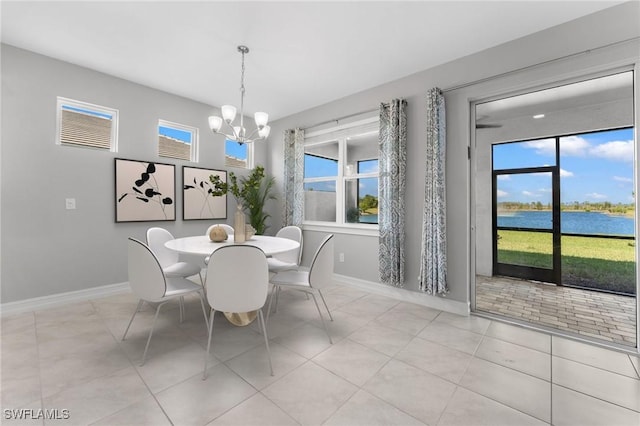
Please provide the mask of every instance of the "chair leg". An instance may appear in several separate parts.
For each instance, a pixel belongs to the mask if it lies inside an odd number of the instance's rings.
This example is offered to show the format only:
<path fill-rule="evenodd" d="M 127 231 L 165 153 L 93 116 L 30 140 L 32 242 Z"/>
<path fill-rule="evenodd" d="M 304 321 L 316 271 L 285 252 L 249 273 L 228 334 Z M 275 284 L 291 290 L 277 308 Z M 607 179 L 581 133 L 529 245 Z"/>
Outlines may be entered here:
<path fill-rule="evenodd" d="M 333 344 L 331 336 L 329 333 L 328 329 L 318 304 L 315 295 L 312 293 L 307 293 L 311 295 L 318 311 L 322 323 L 326 333 L 328 336 L 330 343 Z"/>
<path fill-rule="evenodd" d="M 208 359 L 210 351 L 214 319 L 215 313 L 216 311 L 211 307 L 208 328 L 208 339 L 205 357 L 204 367 L 202 380 L 206 380 L 207 376 L 207 371 Z"/>
<path fill-rule="evenodd" d="M 181 296 L 179 299 L 179 307 L 180 323 L 183 323 L 184 319 L 184 296 Z"/>
<path fill-rule="evenodd" d="M 267 333 L 266 328 L 266 326 L 263 315 L 262 310 L 258 310 L 258 318 L 261 326 L 263 330 L 264 340 L 265 338 L 265 344 L 268 356 L 270 371 L 271 376 L 274 376 L 273 366 L 272 365 L 271 355 L 269 346 Z"/>
<path fill-rule="evenodd" d="M 160 310 L 163 305 L 167 303 L 168 302 L 164 302 L 159 304 L 157 308 L 149 335 L 147 341 L 140 366 L 143 366 L 146 360 L 146 356 L 152 336 L 154 329 Z"/>
<path fill-rule="evenodd" d="M 207 331 L 209 327 L 209 321 L 207 315 L 205 306 L 204 301 L 204 295 L 203 293 L 199 293 L 201 304 L 202 309 L 205 321 L 206 327 L 207 325 Z"/>
<path fill-rule="evenodd" d="M 333 323 L 333 318 L 331 313 L 325 300 L 322 293 L 321 293 L 320 289 L 317 289 L 318 293 L 319 294 L 324 305 L 328 313 L 330 319 Z"/>
<path fill-rule="evenodd" d="M 274 296 L 278 289 L 278 286 L 274 285 L 271 293 L 269 298 L 269 302 L 267 308 L 267 315 L 266 322 L 268 323 L 270 315 L 272 303 Z"/>
<path fill-rule="evenodd" d="M 274 313 L 277 313 L 277 308 L 279 299 L 279 295 L 282 287 L 276 286 L 275 291 L 275 298 Z"/>
<path fill-rule="evenodd" d="M 140 299 L 131 319 L 123 335 L 122 340 L 123 341 L 125 340 L 126 336 L 131 325 L 136 315 L 139 311 L 141 308 L 143 304 L 143 301 L 144 300 Z"/>

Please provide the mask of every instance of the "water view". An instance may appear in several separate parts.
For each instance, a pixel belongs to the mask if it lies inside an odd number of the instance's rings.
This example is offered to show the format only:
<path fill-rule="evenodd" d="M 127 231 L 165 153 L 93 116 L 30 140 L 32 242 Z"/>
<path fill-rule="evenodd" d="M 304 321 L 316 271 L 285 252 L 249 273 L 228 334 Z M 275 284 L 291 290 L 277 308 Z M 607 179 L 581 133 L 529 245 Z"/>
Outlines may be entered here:
<path fill-rule="evenodd" d="M 635 233 L 635 222 L 633 217 L 618 215 L 614 215 L 598 212 L 587 212 L 581 211 L 577 212 L 567 211 L 561 212 L 561 233 L 593 235 L 610 235 L 633 236 Z M 498 215 L 498 227 L 512 227 L 542 229 L 551 229 L 552 225 L 552 215 L 551 211 L 516 211 Z"/>

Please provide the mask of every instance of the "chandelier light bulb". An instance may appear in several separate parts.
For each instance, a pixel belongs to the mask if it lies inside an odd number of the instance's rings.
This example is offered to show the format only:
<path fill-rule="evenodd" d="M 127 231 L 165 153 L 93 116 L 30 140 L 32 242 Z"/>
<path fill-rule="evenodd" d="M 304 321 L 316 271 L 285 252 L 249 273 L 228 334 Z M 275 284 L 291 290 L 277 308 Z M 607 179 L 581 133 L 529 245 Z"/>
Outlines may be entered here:
<path fill-rule="evenodd" d="M 222 118 L 217 116 L 210 116 L 208 120 L 210 129 L 214 132 L 219 132 L 222 126 L 223 122 Z"/>
<path fill-rule="evenodd" d="M 254 117 L 255 123 L 258 128 L 261 128 L 267 125 L 268 121 L 268 114 L 264 112 L 255 112 Z"/>
<path fill-rule="evenodd" d="M 258 133 L 260 138 L 266 138 L 269 136 L 271 127 L 267 125 L 258 131 Z"/>
<path fill-rule="evenodd" d="M 232 123 L 235 118 L 236 114 L 236 109 L 234 106 L 230 105 L 223 105 L 221 108 L 222 115 L 224 120 L 229 124 Z"/>

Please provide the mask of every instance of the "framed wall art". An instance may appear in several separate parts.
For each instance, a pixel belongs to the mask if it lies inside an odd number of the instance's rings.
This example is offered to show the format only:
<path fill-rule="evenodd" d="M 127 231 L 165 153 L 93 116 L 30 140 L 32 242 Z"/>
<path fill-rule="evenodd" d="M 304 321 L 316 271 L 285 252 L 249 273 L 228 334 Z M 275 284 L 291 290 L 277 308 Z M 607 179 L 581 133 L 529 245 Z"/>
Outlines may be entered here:
<path fill-rule="evenodd" d="M 176 193 L 175 186 L 175 165 L 115 158 L 115 206 L 116 222 L 157 221 L 174 221 L 176 217 L 175 200 Z"/>
<path fill-rule="evenodd" d="M 222 170 L 209 169 L 183 166 L 183 220 L 189 220 L 212 219 L 227 219 L 227 195 L 212 196 L 214 187 L 210 180 L 211 175 L 218 176 L 222 182 L 227 182 L 227 172 Z"/>

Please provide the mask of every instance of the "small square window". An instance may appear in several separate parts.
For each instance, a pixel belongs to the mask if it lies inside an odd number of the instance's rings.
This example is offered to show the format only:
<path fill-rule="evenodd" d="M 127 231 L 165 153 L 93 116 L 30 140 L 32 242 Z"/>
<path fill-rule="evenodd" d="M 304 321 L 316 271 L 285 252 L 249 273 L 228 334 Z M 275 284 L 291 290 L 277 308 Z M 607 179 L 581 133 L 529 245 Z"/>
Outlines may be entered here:
<path fill-rule="evenodd" d="M 225 165 L 229 167 L 244 168 L 248 169 L 252 167 L 253 144 L 241 144 L 233 140 L 225 139 Z"/>
<path fill-rule="evenodd" d="M 159 120 L 158 127 L 158 156 L 179 159 L 195 162 L 198 162 L 198 129 L 196 128 L 163 120 Z"/>
<path fill-rule="evenodd" d="M 75 100 L 57 97 L 57 128 L 56 143 L 60 145 L 87 147 L 108 150 L 117 153 L 118 110 Z"/>

